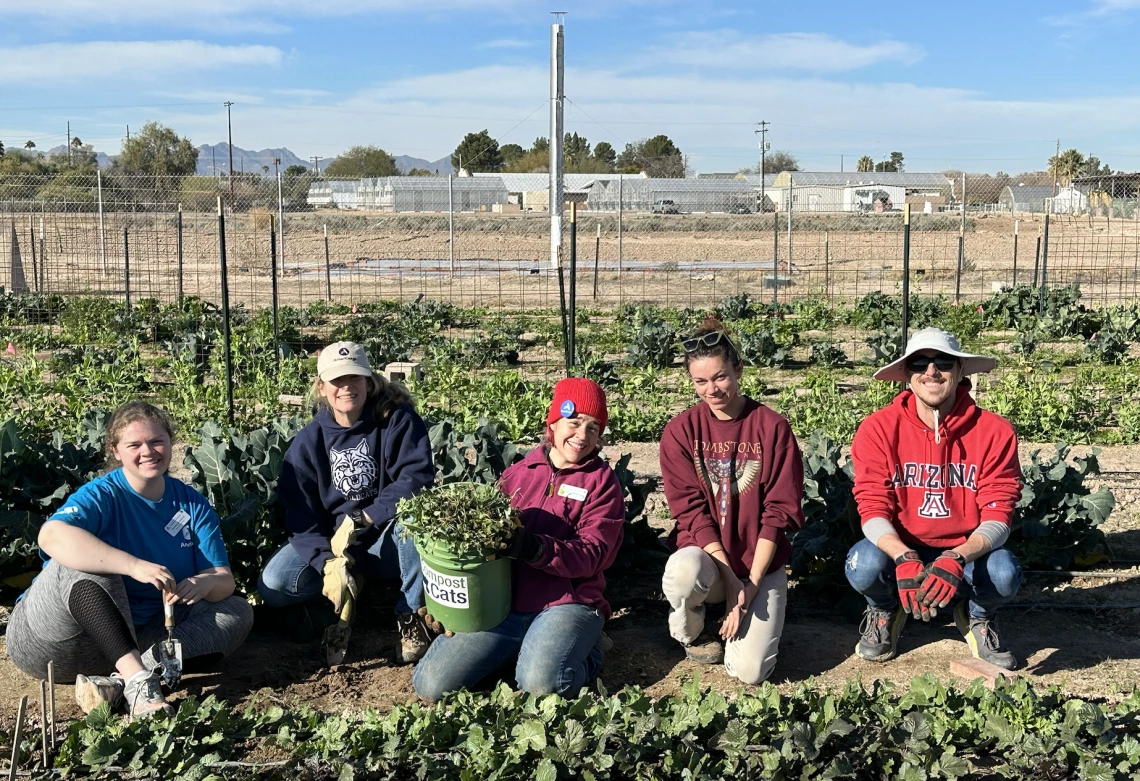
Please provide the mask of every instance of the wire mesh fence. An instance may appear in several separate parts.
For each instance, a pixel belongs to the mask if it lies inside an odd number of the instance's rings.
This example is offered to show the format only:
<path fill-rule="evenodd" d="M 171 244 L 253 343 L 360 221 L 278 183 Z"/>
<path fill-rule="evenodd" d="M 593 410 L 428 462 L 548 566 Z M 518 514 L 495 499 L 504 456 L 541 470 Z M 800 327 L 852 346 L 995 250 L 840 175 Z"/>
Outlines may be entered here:
<path fill-rule="evenodd" d="M 218 207 L 224 216 L 230 299 L 251 308 L 270 305 L 275 287 L 280 304 L 300 307 L 318 300 L 350 304 L 385 299 L 434 298 L 465 306 L 548 308 L 559 304 L 558 276 L 550 257 L 550 218 L 544 174 L 460 177 L 405 177 L 334 182 L 309 176 L 137 177 L 66 172 L 52 177 L 0 177 L 0 284 L 9 290 L 169 301 L 189 295 L 216 302 L 221 294 Z M 793 173 L 735 179 L 654 179 L 626 175 L 568 175 L 565 193 L 576 209 L 575 282 L 580 304 L 607 308 L 629 303 L 704 308 L 733 293 L 784 302 L 810 297 L 846 302 L 871 292 L 897 293 L 902 283 L 904 210 L 910 211 L 909 265 L 913 294 L 977 301 L 1003 285 L 1043 281 L 1050 286 L 1080 284 L 1085 301 L 1104 304 L 1134 299 L 1140 286 L 1140 214 L 1137 191 L 1115 182 L 1111 193 L 1073 187 L 1005 183 L 999 178 L 928 174 L 852 173 Z M 565 278 L 571 258 L 567 213 L 561 255 Z M 1038 200 L 1041 187 L 1052 197 Z"/>

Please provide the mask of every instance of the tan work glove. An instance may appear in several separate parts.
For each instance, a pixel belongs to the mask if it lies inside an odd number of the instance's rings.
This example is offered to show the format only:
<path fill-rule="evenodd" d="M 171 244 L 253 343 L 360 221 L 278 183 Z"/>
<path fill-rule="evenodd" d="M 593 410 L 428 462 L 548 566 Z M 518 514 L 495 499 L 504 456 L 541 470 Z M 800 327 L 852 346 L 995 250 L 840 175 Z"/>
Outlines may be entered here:
<path fill-rule="evenodd" d="M 349 516 L 343 516 L 330 541 L 330 548 L 333 556 L 347 558 L 350 564 L 353 563 L 353 557 L 346 552 L 357 542 L 357 526 Z"/>
<path fill-rule="evenodd" d="M 323 572 L 323 579 L 322 594 L 328 598 L 332 604 L 335 612 L 339 615 L 350 600 L 355 600 L 358 593 L 358 585 L 350 571 L 351 563 L 350 559 L 343 557 L 334 557 L 326 561 Z"/>

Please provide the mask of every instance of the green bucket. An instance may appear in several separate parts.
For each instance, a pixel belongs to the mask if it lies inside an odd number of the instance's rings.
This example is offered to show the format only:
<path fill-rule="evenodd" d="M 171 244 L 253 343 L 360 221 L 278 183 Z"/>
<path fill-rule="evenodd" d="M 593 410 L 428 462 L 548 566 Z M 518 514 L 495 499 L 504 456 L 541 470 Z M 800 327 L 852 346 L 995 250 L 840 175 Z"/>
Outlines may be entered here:
<path fill-rule="evenodd" d="M 415 543 L 421 557 L 422 574 L 428 611 L 449 630 L 459 633 L 468 633 L 488 630 L 498 625 L 509 614 L 511 603 L 511 559 L 497 558 L 489 561 L 484 557 L 457 557 L 445 545 L 416 539 Z"/>

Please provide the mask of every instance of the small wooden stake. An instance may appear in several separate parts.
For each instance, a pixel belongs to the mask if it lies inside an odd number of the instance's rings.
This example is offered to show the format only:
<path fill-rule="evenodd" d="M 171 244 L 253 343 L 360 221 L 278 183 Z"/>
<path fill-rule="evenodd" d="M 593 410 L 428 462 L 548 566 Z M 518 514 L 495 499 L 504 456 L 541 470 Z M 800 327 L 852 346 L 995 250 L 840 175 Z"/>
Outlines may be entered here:
<path fill-rule="evenodd" d="M 25 695 L 21 697 L 18 709 L 13 737 L 13 742 L 11 760 L 8 778 L 9 781 L 15 781 L 17 774 L 17 764 L 20 752 L 20 747 L 23 737 L 23 726 L 27 705 L 28 697 Z"/>
<path fill-rule="evenodd" d="M 47 692 L 47 684 L 46 680 L 41 680 L 40 693 L 41 719 L 41 748 L 42 752 L 41 765 L 45 770 L 50 766 L 49 759 L 48 717 Z"/>
<path fill-rule="evenodd" d="M 49 660 L 47 669 L 48 677 L 47 682 L 49 693 L 50 716 L 49 737 L 51 749 L 54 751 L 56 747 L 56 735 L 55 731 L 56 715 L 55 690 L 54 679 L 54 660 Z"/>

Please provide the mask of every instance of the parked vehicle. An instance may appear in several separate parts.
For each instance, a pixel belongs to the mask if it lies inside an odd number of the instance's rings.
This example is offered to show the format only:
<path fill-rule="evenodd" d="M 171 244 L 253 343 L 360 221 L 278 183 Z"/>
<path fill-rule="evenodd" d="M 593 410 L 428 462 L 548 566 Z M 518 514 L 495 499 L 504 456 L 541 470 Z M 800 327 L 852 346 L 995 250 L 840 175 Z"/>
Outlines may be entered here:
<path fill-rule="evenodd" d="M 651 211 L 656 214 L 679 214 L 680 210 L 673 200 L 669 199 L 659 199 L 654 201 Z"/>

